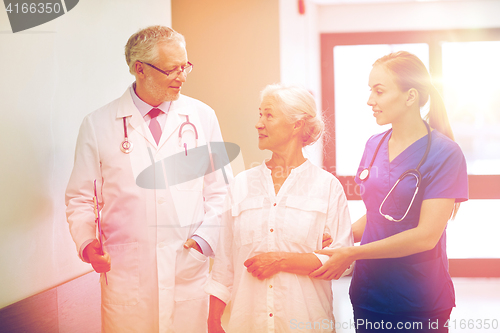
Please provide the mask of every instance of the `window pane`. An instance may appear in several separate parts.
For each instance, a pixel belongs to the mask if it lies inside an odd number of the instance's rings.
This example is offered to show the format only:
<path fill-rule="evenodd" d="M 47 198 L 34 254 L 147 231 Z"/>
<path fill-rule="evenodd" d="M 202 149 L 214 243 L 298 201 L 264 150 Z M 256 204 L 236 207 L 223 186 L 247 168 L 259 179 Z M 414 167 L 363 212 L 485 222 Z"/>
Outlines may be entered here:
<path fill-rule="evenodd" d="M 333 51 L 334 57 L 335 109 L 336 169 L 337 175 L 355 175 L 364 150 L 364 145 L 371 135 L 385 131 L 391 126 L 378 126 L 372 116 L 371 108 L 366 104 L 369 96 L 368 78 L 373 64 L 377 59 L 389 53 L 404 50 L 417 55 L 428 68 L 429 52 L 428 44 L 419 43 L 417 44 L 396 44 L 335 46 Z M 424 108 L 422 113 L 426 113 Z"/>
<path fill-rule="evenodd" d="M 461 204 L 455 220 L 449 221 L 447 229 L 447 253 L 449 258 L 458 259 L 481 258 L 500 258 L 500 248 L 498 245 L 498 235 L 500 235 L 500 218 L 496 211 L 500 205 L 500 200 L 470 200 Z M 352 223 L 356 222 L 359 218 L 366 214 L 366 209 L 362 200 L 349 200 L 348 205 Z"/>
<path fill-rule="evenodd" d="M 469 174 L 500 174 L 500 52 L 500 41 L 485 41 L 481 42 L 442 43 L 443 62 L 443 75 L 444 99 L 450 121 L 456 140 L 461 147 L 466 158 Z"/>
<path fill-rule="evenodd" d="M 366 208 L 363 201 L 361 200 L 348 200 L 348 207 L 351 220 L 352 223 L 356 222 L 361 217 L 366 214 Z"/>
<path fill-rule="evenodd" d="M 447 229 L 447 250 L 449 258 L 500 258 L 500 246 L 498 246 L 498 237 L 500 234 L 500 218 L 497 211 L 500 206 L 500 200 L 471 200 L 462 203 L 455 219 L 456 220 L 449 221 Z"/>

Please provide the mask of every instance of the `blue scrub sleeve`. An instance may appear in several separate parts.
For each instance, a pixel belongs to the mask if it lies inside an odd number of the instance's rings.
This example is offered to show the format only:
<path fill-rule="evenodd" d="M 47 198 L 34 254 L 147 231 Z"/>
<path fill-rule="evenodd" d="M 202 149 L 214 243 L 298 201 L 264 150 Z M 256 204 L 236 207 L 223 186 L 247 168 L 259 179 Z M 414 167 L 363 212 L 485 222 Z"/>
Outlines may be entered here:
<path fill-rule="evenodd" d="M 465 158 L 458 144 L 441 135 L 433 139 L 435 144 L 440 148 L 438 152 L 433 155 L 432 167 L 425 173 L 423 181 L 424 189 L 423 200 L 438 198 L 454 198 L 456 202 L 462 202 L 468 200 L 468 181 L 466 163 Z"/>

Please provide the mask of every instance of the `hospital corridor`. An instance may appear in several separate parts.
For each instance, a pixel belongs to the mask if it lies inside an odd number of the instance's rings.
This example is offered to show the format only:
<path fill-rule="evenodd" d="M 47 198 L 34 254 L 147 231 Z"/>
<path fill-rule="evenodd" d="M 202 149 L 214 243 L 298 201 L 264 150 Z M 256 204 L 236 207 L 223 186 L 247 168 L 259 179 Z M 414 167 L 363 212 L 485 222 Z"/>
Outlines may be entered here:
<path fill-rule="evenodd" d="M 0 275 L 0 333 L 89 333 L 130 331 L 144 333 L 294 333 L 365 333 L 398 331 L 434 333 L 500 333 L 500 0 L 5 0 L 0 9 Z"/>

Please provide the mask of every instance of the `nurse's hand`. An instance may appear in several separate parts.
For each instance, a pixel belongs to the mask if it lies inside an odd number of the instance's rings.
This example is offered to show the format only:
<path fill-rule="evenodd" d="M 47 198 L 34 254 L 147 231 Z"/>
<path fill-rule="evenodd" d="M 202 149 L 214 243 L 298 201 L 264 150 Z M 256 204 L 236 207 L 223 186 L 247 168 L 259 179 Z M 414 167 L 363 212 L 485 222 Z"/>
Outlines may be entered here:
<path fill-rule="evenodd" d="M 281 253 L 275 252 L 270 252 L 266 253 L 260 254 L 246 260 L 243 264 L 247 267 L 247 271 L 260 280 L 263 280 L 272 276 L 281 271 L 281 260 L 285 259 Z"/>
<path fill-rule="evenodd" d="M 330 234 L 329 233 L 325 233 L 323 234 L 322 245 L 322 249 L 329 246 L 331 243 L 332 245 L 333 240 Z"/>
<path fill-rule="evenodd" d="M 315 251 L 315 253 L 329 255 L 330 257 L 326 263 L 321 266 L 321 267 L 310 274 L 309 275 L 313 278 L 328 280 L 332 280 L 333 279 L 338 280 L 346 270 L 350 267 L 353 262 L 349 254 L 349 247 L 342 247 L 344 248 L 330 249 L 326 249 Z"/>
<path fill-rule="evenodd" d="M 184 248 L 189 249 L 189 248 L 193 248 L 199 252 L 203 254 L 201 247 L 200 247 L 196 241 L 192 239 L 188 239 L 184 244 Z"/>
<path fill-rule="evenodd" d="M 83 251 L 83 258 L 90 262 L 94 270 L 98 273 L 104 273 L 110 271 L 111 264 L 110 255 L 106 252 L 101 256 L 101 249 L 99 241 L 95 239 L 88 245 L 87 245 Z"/>

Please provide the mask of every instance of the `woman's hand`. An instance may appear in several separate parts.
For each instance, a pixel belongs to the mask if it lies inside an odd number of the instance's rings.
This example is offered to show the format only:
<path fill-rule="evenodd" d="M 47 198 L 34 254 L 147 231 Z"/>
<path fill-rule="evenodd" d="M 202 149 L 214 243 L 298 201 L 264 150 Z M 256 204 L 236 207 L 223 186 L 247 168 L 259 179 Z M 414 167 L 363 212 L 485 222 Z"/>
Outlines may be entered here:
<path fill-rule="evenodd" d="M 351 255 L 351 251 L 352 247 L 343 247 L 336 249 L 326 249 L 315 251 L 315 253 L 329 255 L 330 257 L 327 262 L 318 269 L 311 273 L 309 276 L 313 278 L 328 280 L 332 280 L 333 279 L 338 280 L 342 275 L 351 265 L 355 261 Z"/>
<path fill-rule="evenodd" d="M 262 280 L 270 277 L 281 271 L 281 261 L 285 259 L 284 257 L 284 253 L 274 252 L 269 252 L 267 253 L 260 254 L 246 260 L 243 264 L 247 267 L 247 271 L 260 280 Z"/>
<path fill-rule="evenodd" d="M 331 243 L 332 245 L 333 240 L 331 236 L 328 232 L 326 232 L 323 234 L 322 243 L 322 249 L 329 246 Z"/>

